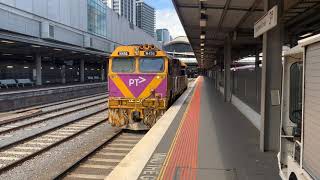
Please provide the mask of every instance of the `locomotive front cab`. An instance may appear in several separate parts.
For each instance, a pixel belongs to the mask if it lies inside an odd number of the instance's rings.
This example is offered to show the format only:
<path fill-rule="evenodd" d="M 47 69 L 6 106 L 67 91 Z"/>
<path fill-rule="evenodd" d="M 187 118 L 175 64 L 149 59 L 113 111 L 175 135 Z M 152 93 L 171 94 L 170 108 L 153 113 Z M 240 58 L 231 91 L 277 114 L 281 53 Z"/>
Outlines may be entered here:
<path fill-rule="evenodd" d="M 165 111 L 168 107 L 167 88 L 168 59 L 165 53 L 151 46 L 123 46 L 116 49 L 111 56 L 109 62 L 108 84 L 109 86 L 109 122 L 114 126 L 130 129 L 138 130 L 149 129 Z"/>

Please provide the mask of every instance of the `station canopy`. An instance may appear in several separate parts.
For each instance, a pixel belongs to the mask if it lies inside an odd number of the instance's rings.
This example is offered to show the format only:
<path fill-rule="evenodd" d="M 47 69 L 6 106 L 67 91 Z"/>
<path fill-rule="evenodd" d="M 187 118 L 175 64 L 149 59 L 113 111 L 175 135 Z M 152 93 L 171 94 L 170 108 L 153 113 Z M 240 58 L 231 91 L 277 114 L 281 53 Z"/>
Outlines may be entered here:
<path fill-rule="evenodd" d="M 223 53 L 223 49 L 226 35 L 230 35 L 232 42 L 232 49 L 233 59 L 253 55 L 257 49 L 261 50 L 262 42 L 261 37 L 257 38 L 253 36 L 254 30 L 253 30 L 255 22 L 259 20 L 265 13 L 264 8 L 264 0 L 173 0 L 173 3 L 193 49 L 196 55 L 198 62 L 204 67 L 210 68 L 215 65 L 215 60 L 219 60 L 218 56 Z M 279 17 L 285 28 L 284 43 L 292 45 L 304 35 L 307 34 L 311 35 L 319 32 L 320 28 L 320 0 L 283 0 L 283 12 L 281 17 Z M 199 62 L 202 58 L 204 62 Z"/>

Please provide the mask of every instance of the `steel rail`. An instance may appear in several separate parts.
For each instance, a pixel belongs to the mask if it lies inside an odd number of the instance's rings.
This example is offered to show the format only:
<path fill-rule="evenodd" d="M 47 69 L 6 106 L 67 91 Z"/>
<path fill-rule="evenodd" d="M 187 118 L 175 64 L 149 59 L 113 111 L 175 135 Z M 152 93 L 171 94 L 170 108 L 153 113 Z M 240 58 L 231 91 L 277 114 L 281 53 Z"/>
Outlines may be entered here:
<path fill-rule="evenodd" d="M 62 113 L 55 116 L 50 117 L 42 119 L 28 123 L 15 127 L 10 128 L 2 130 L 0 130 L 0 135 L 3 134 L 13 131 L 15 131 L 21 129 L 25 127 L 30 126 L 37 124 L 54 119 L 71 114 L 76 112 L 81 111 L 85 109 L 100 105 L 106 103 L 107 103 L 107 99 L 106 101 L 95 103 L 97 104 L 93 104 L 89 105 L 76 109 Z M 81 106 L 81 104 L 78 104 L 78 105 L 67 107 L 69 108 L 73 108 L 77 106 Z M 98 100 L 93 100 L 95 101 L 87 102 L 85 103 L 90 103 L 96 101 L 100 101 Z M 47 113 L 45 114 L 49 114 L 51 113 Z M 11 123 L 9 124 L 13 124 L 15 123 Z M 50 112 L 52 113 L 56 112 L 54 111 L 55 112 Z M 19 120 L 18 123 L 20 122 Z M 26 118 L 25 120 L 27 120 Z M 21 121 L 23 121 L 22 119 Z"/>
<path fill-rule="evenodd" d="M 68 141 L 69 140 L 97 126 L 106 121 L 109 118 L 105 118 L 91 125 L 89 125 L 83 129 L 75 133 L 49 145 L 41 149 L 36 151 L 31 154 L 21 158 L 0 168 L 0 174 L 34 157 L 58 145 Z M 37 135 L 32 137 L 30 137 L 22 141 L 17 142 L 9 147 L 3 148 L 0 150 L 7 149 L 3 152 L 11 148 L 15 148 L 12 146 L 20 144 L 21 142 L 25 142 L 28 140 L 37 140 L 35 139 L 40 138 L 43 136 L 48 133 L 53 133 L 51 132 L 57 131 L 72 124 L 86 119 L 97 114 L 98 114 L 106 110 L 102 110 L 101 112 L 97 112 L 93 114 L 83 117 L 80 118 L 74 121 L 64 124 L 60 126 Z"/>

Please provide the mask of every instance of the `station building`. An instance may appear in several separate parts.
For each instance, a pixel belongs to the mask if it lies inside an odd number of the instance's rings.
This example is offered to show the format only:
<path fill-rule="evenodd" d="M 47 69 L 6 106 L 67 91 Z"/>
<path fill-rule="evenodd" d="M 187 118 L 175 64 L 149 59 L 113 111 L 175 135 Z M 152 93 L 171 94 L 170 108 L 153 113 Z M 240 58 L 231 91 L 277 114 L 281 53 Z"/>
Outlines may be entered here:
<path fill-rule="evenodd" d="M 105 81 L 107 59 L 110 53 L 119 45 L 152 43 L 159 46 L 156 40 L 139 28 L 128 22 L 126 18 L 118 15 L 109 8 L 100 0 L 75 0 L 71 1 L 59 0 L 2 0 L 0 3 L 0 80 L 11 79 L 29 79 L 38 85 L 95 82 Z"/>
<path fill-rule="evenodd" d="M 177 58 L 183 62 L 188 66 L 188 74 L 193 74 L 198 71 L 198 63 L 190 43 L 189 42 L 187 37 L 183 36 L 178 36 L 180 37 L 177 37 L 171 41 L 168 42 L 163 45 L 163 48 L 167 53 L 175 58 Z"/>

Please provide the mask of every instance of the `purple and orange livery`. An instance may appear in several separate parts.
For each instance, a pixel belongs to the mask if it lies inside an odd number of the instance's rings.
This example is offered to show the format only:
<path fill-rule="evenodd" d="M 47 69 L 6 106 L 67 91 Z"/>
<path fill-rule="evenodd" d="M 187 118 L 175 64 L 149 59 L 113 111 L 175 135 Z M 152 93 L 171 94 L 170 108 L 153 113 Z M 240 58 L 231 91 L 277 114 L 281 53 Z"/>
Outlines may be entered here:
<path fill-rule="evenodd" d="M 165 111 L 177 96 L 180 95 L 187 86 L 187 80 L 185 75 L 183 75 L 183 68 L 179 60 L 173 59 L 167 56 L 165 52 L 156 48 L 152 45 L 146 45 L 142 46 L 119 46 L 112 54 L 109 61 L 108 86 L 109 88 L 109 122 L 114 126 L 136 130 L 147 129 L 151 128 Z"/>

